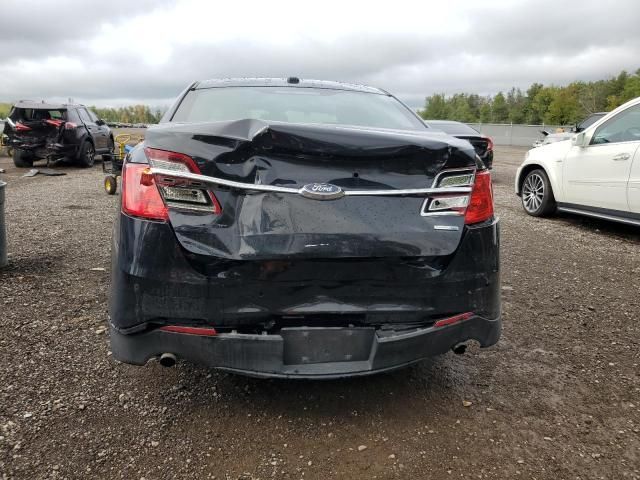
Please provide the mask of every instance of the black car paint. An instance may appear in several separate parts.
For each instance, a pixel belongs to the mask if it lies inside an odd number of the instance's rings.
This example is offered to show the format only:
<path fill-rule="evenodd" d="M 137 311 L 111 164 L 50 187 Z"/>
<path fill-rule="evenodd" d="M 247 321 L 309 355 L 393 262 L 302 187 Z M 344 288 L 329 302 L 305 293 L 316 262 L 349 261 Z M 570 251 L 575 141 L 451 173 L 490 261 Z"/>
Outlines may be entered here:
<path fill-rule="evenodd" d="M 294 195 L 214 189 L 222 208 L 222 215 L 171 209 L 166 223 L 119 215 L 114 229 L 110 307 L 111 339 L 114 358 L 137 365 L 165 352 L 208 365 L 254 375 L 323 378 L 367 374 L 408 364 L 430 355 L 441 353 L 471 338 L 488 347 L 500 337 L 499 230 L 497 219 L 466 227 L 462 216 L 421 217 L 422 197 L 353 197 L 323 202 Z M 375 188 L 396 189 L 429 187 L 444 168 L 483 168 L 470 144 L 441 134 L 347 127 L 242 120 L 199 124 L 166 124 L 148 129 L 144 145 L 137 146 L 126 161 L 147 164 L 143 146 L 191 155 L 203 174 L 247 183 L 301 187 L 308 182 L 325 182 L 345 188 Z M 156 330 L 161 325 L 213 326 L 219 335 L 208 339 Z M 435 321 L 464 312 L 474 312 L 473 318 L 455 325 L 435 328 Z"/>
<path fill-rule="evenodd" d="M 469 141 L 484 164 L 488 169 L 492 169 L 493 163 L 493 150 L 488 148 L 489 142 L 488 138 L 469 126 L 460 122 L 436 120 L 424 120 L 425 124 L 430 128 L 437 130 L 441 130 L 448 134 L 445 124 L 454 124 L 468 127 L 470 133 L 448 133 L 451 135 L 460 139 Z"/>
<path fill-rule="evenodd" d="M 109 127 L 92 112 L 82 105 L 72 104 L 51 104 L 35 102 L 18 102 L 11 109 L 9 117 L 13 122 L 22 122 L 32 129 L 24 133 L 14 130 L 9 123 L 5 121 L 4 134 L 8 136 L 7 143 L 10 147 L 30 153 L 36 159 L 42 158 L 57 159 L 63 157 L 77 160 L 81 152 L 81 146 L 86 141 L 92 142 L 97 154 L 109 153 L 113 144 L 113 135 Z M 23 121 L 22 115 L 26 109 L 48 111 L 55 110 L 63 112 L 63 121 L 77 124 L 76 129 L 65 129 L 64 123 L 57 127 L 48 124 L 43 120 L 37 120 Z"/>

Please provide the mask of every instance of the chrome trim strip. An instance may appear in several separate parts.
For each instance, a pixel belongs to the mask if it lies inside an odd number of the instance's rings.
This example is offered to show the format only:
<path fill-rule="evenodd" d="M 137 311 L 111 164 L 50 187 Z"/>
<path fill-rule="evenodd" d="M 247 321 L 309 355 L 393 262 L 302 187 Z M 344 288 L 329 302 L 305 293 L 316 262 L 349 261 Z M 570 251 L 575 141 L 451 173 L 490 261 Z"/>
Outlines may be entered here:
<path fill-rule="evenodd" d="M 296 188 L 267 185 L 245 183 L 192 173 L 164 169 L 152 167 L 151 173 L 160 177 L 177 178 L 199 183 L 210 186 L 221 186 L 243 190 L 295 194 L 301 194 L 302 188 Z M 471 187 L 450 187 L 448 188 L 431 188 L 409 189 L 381 190 L 344 190 L 344 196 L 422 196 L 436 194 L 471 193 Z M 189 185 L 177 185 L 171 182 L 170 186 L 191 186 Z M 160 183 L 162 186 L 161 178 Z"/>
<path fill-rule="evenodd" d="M 295 188 L 275 186 L 268 185 L 248 184 L 199 174 L 195 174 L 190 172 L 177 171 L 152 167 L 151 170 L 152 174 L 164 177 L 177 178 L 201 183 L 205 185 L 216 186 L 223 186 L 231 188 L 244 189 L 256 191 L 288 193 L 299 194 L 299 189 Z M 181 186 L 189 186 L 187 185 L 178 185 Z"/>
<path fill-rule="evenodd" d="M 427 211 L 425 212 L 423 208 L 420 213 L 422 217 L 435 216 L 462 216 L 465 214 L 455 211 Z"/>
<path fill-rule="evenodd" d="M 583 210 L 565 207 L 558 206 L 558 210 L 560 211 L 587 216 L 628 224 L 636 226 L 640 226 L 640 221 L 634 220 L 629 218 L 621 217 L 610 215 L 597 213 Z"/>
<path fill-rule="evenodd" d="M 418 196 L 435 194 L 458 193 L 471 193 L 471 187 L 451 187 L 449 188 L 433 188 L 411 189 L 381 190 L 349 190 L 345 191 L 345 196 L 366 196 L 364 195 L 373 196 Z"/>

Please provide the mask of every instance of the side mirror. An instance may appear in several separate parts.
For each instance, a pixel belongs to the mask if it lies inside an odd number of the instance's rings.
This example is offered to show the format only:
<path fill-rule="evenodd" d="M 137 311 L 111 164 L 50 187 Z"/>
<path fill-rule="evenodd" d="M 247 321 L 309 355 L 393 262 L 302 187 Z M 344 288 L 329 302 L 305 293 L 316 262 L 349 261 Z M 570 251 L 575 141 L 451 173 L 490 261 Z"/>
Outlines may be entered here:
<path fill-rule="evenodd" d="M 105 125 L 105 121 L 101 119 L 98 119 L 95 123 L 97 124 L 95 125 L 101 126 Z"/>
<path fill-rule="evenodd" d="M 572 145 L 575 146 L 580 147 L 584 147 L 586 142 L 586 136 L 584 132 L 582 132 L 577 134 L 572 137 Z"/>

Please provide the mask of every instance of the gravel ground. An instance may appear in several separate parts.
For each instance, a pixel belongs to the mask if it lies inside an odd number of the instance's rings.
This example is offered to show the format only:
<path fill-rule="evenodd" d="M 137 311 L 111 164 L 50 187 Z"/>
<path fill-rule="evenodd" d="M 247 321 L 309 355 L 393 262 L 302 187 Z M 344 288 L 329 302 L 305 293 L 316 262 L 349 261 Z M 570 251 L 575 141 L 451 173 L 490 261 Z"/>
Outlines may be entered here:
<path fill-rule="evenodd" d="M 6 157 L 0 157 L 0 167 L 7 168 L 7 219 L 9 227 L 9 266 L 0 272 L 0 478 L 113 478 L 136 479 L 209 478 L 225 479 L 426 478 L 640 479 L 640 322 L 640 229 L 565 215 L 543 220 L 526 217 L 512 191 L 513 176 L 525 150 L 503 147 L 497 149 L 494 175 L 497 210 L 502 219 L 504 333 L 498 345 L 485 351 L 473 348 L 464 356 L 449 354 L 397 372 L 359 379 L 323 382 L 256 380 L 181 363 L 174 369 L 163 369 L 155 361 L 143 368 L 119 364 L 110 358 L 106 326 L 110 234 L 118 200 L 102 192 L 100 166 L 87 170 L 60 167 L 67 176 L 23 178 Z"/>

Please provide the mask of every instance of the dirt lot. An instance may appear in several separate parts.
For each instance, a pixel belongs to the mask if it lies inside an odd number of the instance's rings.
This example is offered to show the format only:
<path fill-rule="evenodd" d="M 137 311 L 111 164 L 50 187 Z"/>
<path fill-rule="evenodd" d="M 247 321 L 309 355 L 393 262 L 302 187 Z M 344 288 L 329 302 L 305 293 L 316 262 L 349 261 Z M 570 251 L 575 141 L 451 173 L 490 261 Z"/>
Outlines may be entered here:
<path fill-rule="evenodd" d="M 118 201 L 102 191 L 100 165 L 90 170 L 63 168 L 67 176 L 23 178 L 6 157 L 0 158 L 0 167 L 6 168 L 9 237 L 9 266 L 0 272 L 0 478 L 103 478 L 148 479 L 193 478 L 241 479 L 411 478 L 640 479 L 640 230 L 568 215 L 541 221 L 525 215 L 512 191 L 513 176 L 524 150 L 499 147 L 494 172 L 497 209 L 502 221 L 504 335 L 498 345 L 488 350 L 473 349 L 463 357 L 450 354 L 395 373 L 347 381 L 314 382 L 255 380 L 184 364 L 166 370 L 154 362 L 141 369 L 112 361 L 105 328 L 111 227 Z"/>

